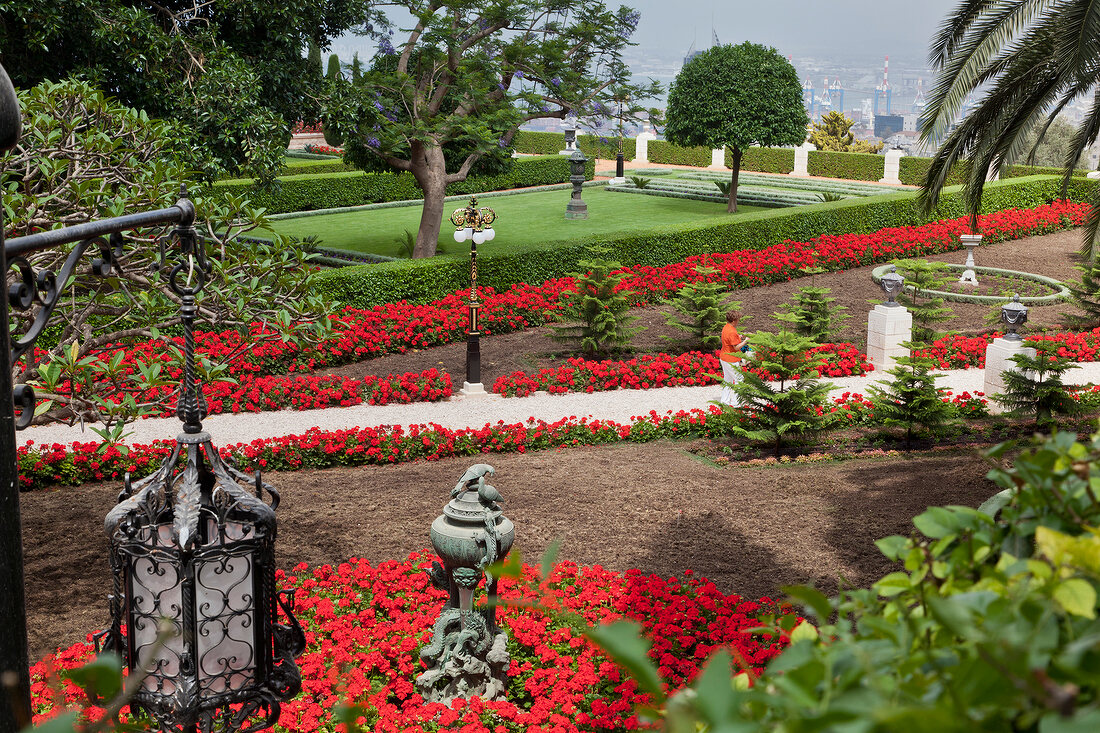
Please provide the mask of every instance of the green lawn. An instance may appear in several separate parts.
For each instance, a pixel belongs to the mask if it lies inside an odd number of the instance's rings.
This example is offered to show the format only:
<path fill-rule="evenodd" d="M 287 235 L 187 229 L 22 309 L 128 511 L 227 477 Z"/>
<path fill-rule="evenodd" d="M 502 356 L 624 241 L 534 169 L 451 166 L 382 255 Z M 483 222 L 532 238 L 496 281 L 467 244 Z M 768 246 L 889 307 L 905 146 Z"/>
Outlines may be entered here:
<path fill-rule="evenodd" d="M 589 219 L 568 221 L 563 216 L 571 193 L 565 189 L 486 198 L 479 205 L 491 206 L 497 215 L 495 240 L 478 247 L 481 252 L 503 251 L 515 245 L 541 241 L 549 242 L 680 225 L 727 217 L 724 204 L 669 198 L 611 193 L 596 187 L 584 189 L 583 198 L 588 205 Z M 315 235 L 328 247 L 392 256 L 398 256 L 397 238 L 406 230 L 416 233 L 422 209 L 416 205 L 272 221 L 276 232 L 299 237 Z M 453 238 L 454 229 L 447 218 L 454 209 L 464 206 L 459 200 L 446 204 L 440 243 L 449 252 L 465 251 L 468 245 L 456 243 Z M 739 214 L 764 210 L 759 207 L 739 206 Z"/>

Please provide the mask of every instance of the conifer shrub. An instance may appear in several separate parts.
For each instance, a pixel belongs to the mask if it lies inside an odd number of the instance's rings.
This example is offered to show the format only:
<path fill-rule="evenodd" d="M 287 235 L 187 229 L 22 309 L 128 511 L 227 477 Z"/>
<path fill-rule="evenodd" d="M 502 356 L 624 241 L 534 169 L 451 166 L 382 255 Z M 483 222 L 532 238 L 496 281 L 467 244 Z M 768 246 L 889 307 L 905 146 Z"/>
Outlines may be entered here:
<path fill-rule="evenodd" d="M 740 307 L 740 302 L 727 301 L 723 284 L 709 279 L 718 273 L 718 268 L 699 266 L 694 270 L 703 278 L 698 281 L 688 283 L 681 287 L 668 302 L 676 311 L 666 316 L 666 323 L 687 333 L 693 346 L 698 346 L 705 350 L 715 350 L 721 347 L 721 329 L 728 311 Z M 675 341 L 672 337 L 665 336 L 666 340 Z"/>
<path fill-rule="evenodd" d="M 905 444 L 907 448 L 911 445 L 914 432 L 918 427 L 933 433 L 952 418 L 953 413 L 951 405 L 944 400 L 946 390 L 936 386 L 935 380 L 944 375 L 931 373 L 936 359 L 926 356 L 897 357 L 895 366 L 885 372 L 893 378 L 888 381 L 880 380 L 881 387 L 877 384 L 868 386 L 876 418 L 885 425 L 905 428 Z M 914 344 L 904 344 L 908 348 L 913 349 Z"/>
<path fill-rule="evenodd" d="M 803 268 L 802 273 L 811 275 L 811 285 L 803 287 L 793 296 L 793 302 L 782 306 L 783 310 L 792 317 L 790 322 L 794 331 L 819 343 L 833 341 L 843 323 L 851 317 L 844 313 L 847 307 L 834 305 L 836 299 L 829 296 L 830 288 L 816 286 L 815 276 L 826 271 L 822 268 Z"/>
<path fill-rule="evenodd" d="M 631 325 L 639 319 L 630 313 L 630 305 L 624 292 L 615 289 L 626 274 L 614 272 L 622 269 L 621 263 L 603 258 L 609 250 L 599 247 L 590 247 L 590 258 L 579 262 L 582 270 L 571 274 L 576 280 L 577 290 L 564 294 L 564 304 L 558 318 L 564 325 L 553 326 L 553 338 L 589 356 L 609 356 L 628 347 L 633 337 L 644 328 Z"/>
<path fill-rule="evenodd" d="M 1017 367 L 1004 372 L 1005 390 L 1003 394 L 993 395 L 993 399 L 1003 406 L 1010 414 L 1035 417 L 1036 425 L 1041 428 L 1055 426 L 1057 416 L 1071 416 L 1080 412 L 1080 405 L 1070 394 L 1062 380 L 1065 372 L 1078 366 L 1068 357 L 1058 354 L 1061 344 L 1054 341 L 1041 340 L 1028 343 L 1035 351 L 1034 356 L 1025 352 L 1011 357 Z"/>
<path fill-rule="evenodd" d="M 833 419 L 824 408 L 831 383 L 821 381 L 814 375 L 822 360 L 809 352 L 817 344 L 812 340 L 785 328 L 776 333 L 758 332 L 749 337 L 753 354 L 747 361 L 743 381 L 732 386 L 740 401 L 739 409 L 744 419 L 732 427 L 734 434 L 755 441 L 772 443 L 775 455 L 779 457 L 788 443 L 802 441 L 829 428 Z M 785 314 L 775 314 L 778 319 L 790 322 L 790 317 Z M 772 381 L 766 381 L 762 373 L 768 375 Z"/>
<path fill-rule="evenodd" d="M 944 304 L 944 298 L 931 295 L 928 291 L 942 289 L 946 284 L 945 276 L 950 270 L 945 264 L 921 259 L 903 259 L 892 262 L 905 278 L 906 290 L 896 299 L 911 312 L 913 319 L 912 340 L 916 342 L 931 342 L 943 335 L 935 330 L 935 325 L 950 319 L 953 313 L 952 309 Z M 909 285 L 915 288 L 911 295 L 908 289 Z"/>

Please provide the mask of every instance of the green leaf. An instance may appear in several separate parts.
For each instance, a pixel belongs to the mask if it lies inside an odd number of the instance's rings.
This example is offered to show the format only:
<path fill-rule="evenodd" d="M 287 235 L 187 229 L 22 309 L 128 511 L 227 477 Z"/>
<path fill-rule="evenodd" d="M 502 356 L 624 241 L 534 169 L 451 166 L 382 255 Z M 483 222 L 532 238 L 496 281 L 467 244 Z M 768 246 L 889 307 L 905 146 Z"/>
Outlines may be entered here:
<path fill-rule="evenodd" d="M 73 733 L 78 730 L 79 715 L 75 712 L 65 712 L 60 715 L 40 724 L 26 727 L 19 733 Z"/>
<path fill-rule="evenodd" d="M 912 584 L 909 574 L 904 572 L 899 571 L 886 575 L 874 584 L 874 588 L 878 594 L 884 597 L 892 597 L 910 589 Z"/>
<path fill-rule="evenodd" d="M 696 706 L 705 721 L 711 725 L 717 725 L 727 720 L 732 704 L 734 691 L 731 681 L 730 669 L 731 655 L 726 649 L 721 649 L 711 657 L 697 679 L 695 686 L 697 693 Z"/>
<path fill-rule="evenodd" d="M 806 586 L 783 586 L 782 591 L 795 601 L 810 609 L 822 623 L 827 622 L 832 613 L 833 609 L 827 597 L 816 589 Z"/>
<path fill-rule="evenodd" d="M 122 688 L 122 677 L 123 665 L 121 659 L 115 654 L 103 654 L 83 666 L 64 672 L 64 674 L 89 695 L 107 700 L 112 699 L 118 695 Z"/>
<path fill-rule="evenodd" d="M 636 681 L 640 689 L 654 697 L 658 701 L 663 701 L 665 697 L 656 668 L 648 654 L 651 645 L 650 641 L 642 636 L 640 624 L 627 621 L 618 621 L 611 624 L 588 629 L 584 631 L 585 636 L 598 646 L 614 661 L 627 670 Z"/>
<path fill-rule="evenodd" d="M 1097 593 L 1094 587 L 1087 580 L 1080 578 L 1072 578 L 1059 584 L 1054 590 L 1053 597 L 1063 608 L 1067 613 L 1091 619 L 1096 618 Z"/>
<path fill-rule="evenodd" d="M 1095 708 L 1078 710 L 1071 716 L 1064 716 L 1055 712 L 1048 713 L 1039 721 L 1039 733 L 1096 733 L 1100 728 L 1100 711 Z"/>
<path fill-rule="evenodd" d="M 544 579 L 549 577 L 559 552 L 561 540 L 556 537 L 549 545 L 543 555 L 540 564 L 540 578 Z"/>
<path fill-rule="evenodd" d="M 897 535 L 893 535 L 875 541 L 875 544 L 885 557 L 891 560 L 898 560 L 902 551 L 906 549 L 909 542 L 908 538 Z"/>

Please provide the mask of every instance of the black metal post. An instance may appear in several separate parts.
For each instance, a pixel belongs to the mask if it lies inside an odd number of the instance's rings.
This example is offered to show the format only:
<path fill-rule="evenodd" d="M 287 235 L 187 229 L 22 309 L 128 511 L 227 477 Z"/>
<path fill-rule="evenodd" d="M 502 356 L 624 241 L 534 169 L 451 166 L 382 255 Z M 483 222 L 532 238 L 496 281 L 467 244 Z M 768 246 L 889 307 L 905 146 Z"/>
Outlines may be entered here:
<path fill-rule="evenodd" d="M 619 102 L 619 131 L 618 150 L 616 156 L 616 177 L 620 179 L 624 178 L 624 161 L 623 138 L 623 104 L 621 100 Z"/>
<path fill-rule="evenodd" d="M 7 289 L 5 280 L 4 292 L 0 294 L 0 733 L 14 733 L 31 722 L 31 707 L 23 564 L 14 406 Z M 21 129 L 18 101 L 6 71 L 0 67 L 0 149 L 8 150 L 17 143 Z M 3 247 L 3 210 L 0 208 L 0 273 L 7 277 L 8 259 Z"/>
<path fill-rule="evenodd" d="M 470 321 L 468 335 L 466 365 L 466 383 L 472 385 L 481 383 L 480 363 L 479 324 L 478 318 L 480 305 L 477 293 L 477 253 L 476 244 L 471 237 L 471 289 L 469 305 L 469 317 Z"/>

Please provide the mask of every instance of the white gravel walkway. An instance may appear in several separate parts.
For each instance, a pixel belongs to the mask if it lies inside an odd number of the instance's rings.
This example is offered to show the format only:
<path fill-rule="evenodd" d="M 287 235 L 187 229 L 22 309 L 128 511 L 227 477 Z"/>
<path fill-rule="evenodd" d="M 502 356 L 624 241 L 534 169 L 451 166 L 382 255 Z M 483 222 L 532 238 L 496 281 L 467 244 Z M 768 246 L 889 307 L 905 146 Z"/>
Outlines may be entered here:
<path fill-rule="evenodd" d="M 717 399 L 720 386 L 703 387 L 677 387 L 643 390 L 618 390 L 588 394 L 549 395 L 542 393 L 523 398 L 454 399 L 446 402 L 380 406 L 362 405 L 344 408 L 214 415 L 203 421 L 218 445 L 300 434 L 312 427 L 334 430 L 385 425 L 403 425 L 435 423 L 449 428 L 482 427 L 488 423 L 517 423 L 534 417 L 551 422 L 569 416 L 597 418 L 629 423 L 631 416 L 707 407 L 710 400 Z M 49 425 L 30 428 L 18 434 L 22 444 L 32 440 L 36 444 L 100 440 L 96 434 L 79 426 Z M 180 422 L 174 417 L 141 420 L 128 428 L 132 432 L 124 441 L 133 444 L 173 438 L 179 431 Z M 981 391 L 984 378 L 982 369 L 945 371 L 938 384 L 956 393 Z M 828 379 L 836 386 L 832 393 L 836 397 L 846 391 L 867 394 L 867 386 L 882 377 L 873 373 L 867 376 Z M 1074 384 L 1100 383 L 1100 362 L 1083 364 L 1067 373 L 1067 382 Z"/>

